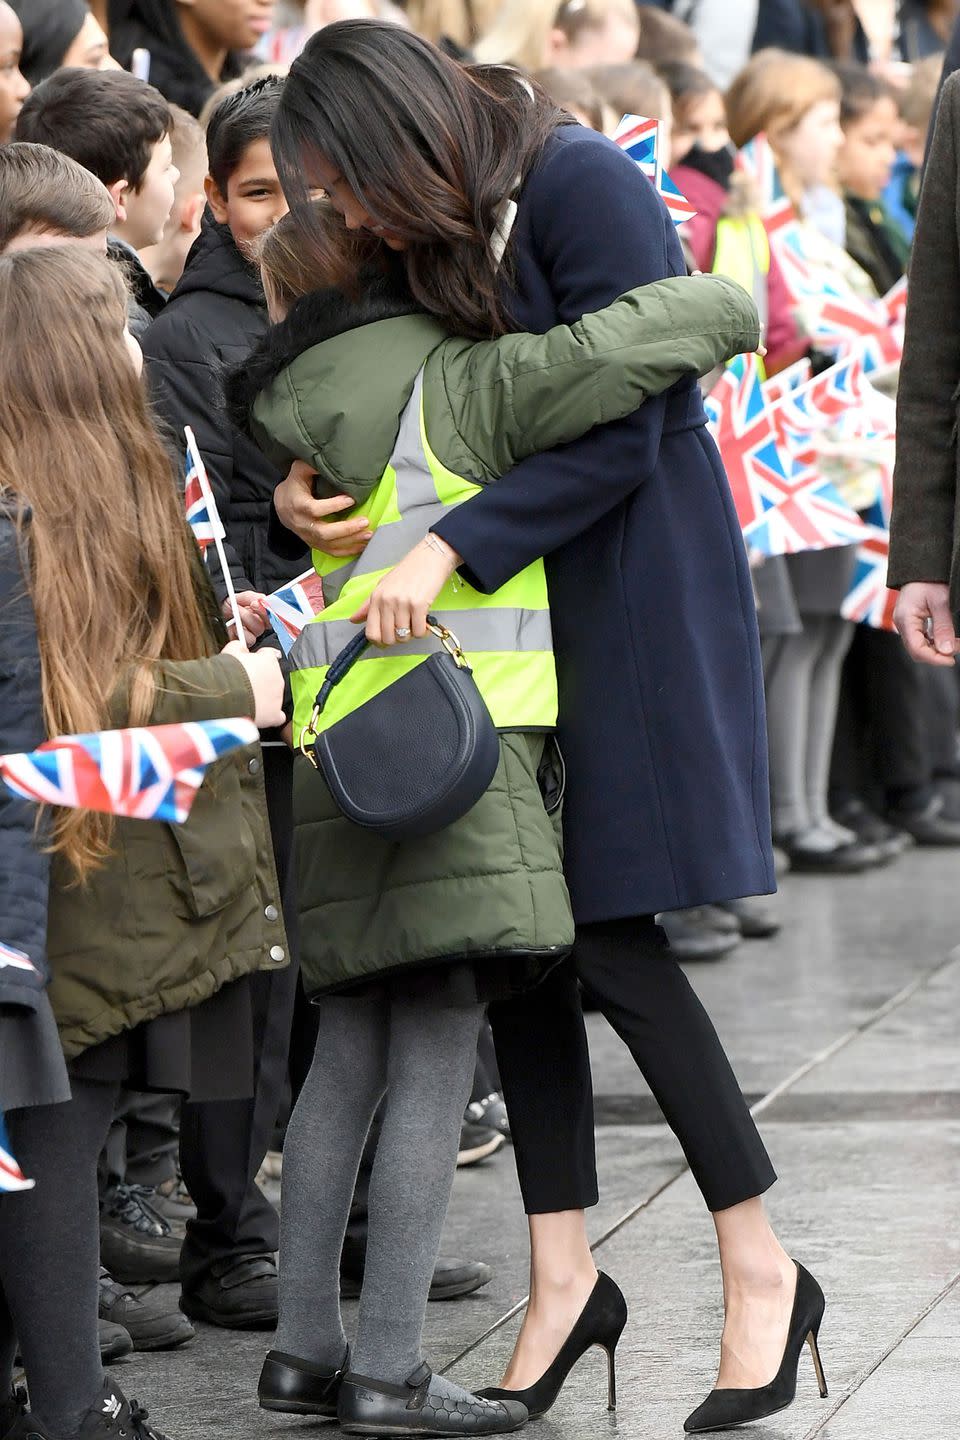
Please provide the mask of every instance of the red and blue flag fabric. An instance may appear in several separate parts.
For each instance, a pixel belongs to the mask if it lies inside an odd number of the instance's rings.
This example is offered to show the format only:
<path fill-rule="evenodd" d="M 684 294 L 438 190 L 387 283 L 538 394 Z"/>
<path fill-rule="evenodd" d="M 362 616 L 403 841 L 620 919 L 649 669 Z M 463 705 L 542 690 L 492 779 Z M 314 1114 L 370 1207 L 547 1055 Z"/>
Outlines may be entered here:
<path fill-rule="evenodd" d="M 745 171 L 753 178 L 758 192 L 761 214 L 768 236 L 772 237 L 792 225 L 797 226 L 797 217 L 795 209 L 784 189 L 772 149 L 765 134 L 761 133 L 741 148 L 737 156 L 738 167 Z"/>
<path fill-rule="evenodd" d="M 879 629 L 894 632 L 893 616 L 898 594 L 887 587 L 887 578 L 889 554 L 889 529 L 870 526 L 870 532 L 857 548 L 855 572 L 850 589 L 841 607 L 841 613 L 847 619 Z"/>
<path fill-rule="evenodd" d="M 35 1182 L 26 1178 L 12 1154 L 2 1112 L 0 1112 L 0 1193 L 10 1193 L 32 1189 Z"/>
<path fill-rule="evenodd" d="M 649 178 L 661 196 L 675 225 L 681 226 L 698 212 L 682 194 L 665 170 L 662 159 L 663 149 L 660 119 L 629 114 L 622 118 L 612 138 Z"/>
<path fill-rule="evenodd" d="M 27 954 L 5 943 L 0 942 L 0 970 L 7 969 L 12 969 L 37 976 L 41 975 L 38 967 L 32 962 Z"/>
<path fill-rule="evenodd" d="M 321 577 L 311 569 L 264 598 L 273 630 L 279 639 L 284 655 L 289 654 L 291 648 L 305 625 L 323 609 L 324 602 Z"/>
<path fill-rule="evenodd" d="M 190 444 L 192 436 L 188 436 L 185 485 L 186 517 L 201 553 L 205 554 L 208 547 L 218 539 L 223 540 L 226 532 L 220 519 L 215 500 L 211 491 L 202 460 L 195 446 Z"/>
<path fill-rule="evenodd" d="M 130 818 L 182 823 L 186 820 L 207 767 L 230 752 L 260 739 L 255 723 L 246 717 L 114 730 L 53 739 L 31 753 L 0 756 L 0 779 L 15 793 L 36 803 L 87 809 Z"/>

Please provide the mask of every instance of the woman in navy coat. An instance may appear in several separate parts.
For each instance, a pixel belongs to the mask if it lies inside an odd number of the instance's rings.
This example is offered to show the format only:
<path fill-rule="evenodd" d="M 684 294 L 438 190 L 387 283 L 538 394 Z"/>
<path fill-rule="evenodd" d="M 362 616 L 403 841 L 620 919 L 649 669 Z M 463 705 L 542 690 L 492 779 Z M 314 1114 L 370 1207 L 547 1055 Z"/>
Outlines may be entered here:
<path fill-rule="evenodd" d="M 566 762 L 565 865 L 578 925 L 576 954 L 534 993 L 493 1007 L 492 1018 L 532 1243 L 531 1302 L 505 1384 L 524 1393 L 548 1368 L 571 1330 L 583 1337 L 596 1277 L 582 1212 L 597 1201 L 591 1083 L 578 980 L 587 988 L 636 1059 L 682 1145 L 715 1220 L 721 1250 L 726 1316 L 719 1385 L 745 1398 L 770 1382 L 785 1356 L 799 1274 L 770 1229 L 760 1197 L 776 1177 L 715 1031 L 652 919 L 655 912 L 773 890 L 762 678 L 754 603 L 741 533 L 696 383 L 684 382 L 625 421 L 598 428 L 581 441 L 530 459 L 448 515 L 377 589 L 367 629 L 381 644 L 403 643 L 455 568 L 486 594 L 495 591 L 534 559 L 546 555 L 560 684 L 559 740 Z M 309 186 L 325 190 L 349 227 L 370 229 L 404 256 L 414 297 L 461 333 L 488 335 L 506 326 L 540 332 L 600 308 L 633 286 L 685 271 L 674 227 L 652 185 L 615 145 L 561 117 L 504 71 L 477 79 L 409 32 L 388 25 L 350 21 L 326 27 L 311 39 L 287 80 L 271 142 L 283 184 L 309 244 Z M 307 543 L 341 553 L 363 544 L 360 522 L 326 523 L 342 502 L 313 500 L 309 477 L 293 472 L 275 495 L 278 517 Z M 489 236 L 512 220 L 511 194 L 518 207 L 499 281 Z"/>

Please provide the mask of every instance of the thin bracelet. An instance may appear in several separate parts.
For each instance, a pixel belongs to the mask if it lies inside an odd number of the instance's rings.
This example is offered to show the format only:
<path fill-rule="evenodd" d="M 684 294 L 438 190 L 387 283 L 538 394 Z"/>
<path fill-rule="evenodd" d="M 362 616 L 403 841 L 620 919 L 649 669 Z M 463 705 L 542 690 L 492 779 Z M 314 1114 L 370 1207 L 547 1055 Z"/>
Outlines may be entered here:
<path fill-rule="evenodd" d="M 436 536 L 432 532 L 428 532 L 424 538 L 425 543 L 449 562 L 451 558 L 451 556 L 445 544 Z M 461 589 L 461 584 L 455 570 L 451 577 L 451 583 L 455 594 Z"/>

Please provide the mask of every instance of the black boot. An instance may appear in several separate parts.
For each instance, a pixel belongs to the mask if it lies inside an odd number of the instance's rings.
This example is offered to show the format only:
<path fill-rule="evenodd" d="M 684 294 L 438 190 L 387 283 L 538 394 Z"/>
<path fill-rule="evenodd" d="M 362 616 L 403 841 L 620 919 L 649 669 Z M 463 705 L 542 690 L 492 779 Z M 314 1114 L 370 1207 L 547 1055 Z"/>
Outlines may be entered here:
<path fill-rule="evenodd" d="M 130 1440 L 168 1440 L 165 1435 L 148 1422 L 148 1412 L 135 1401 L 129 1402 L 109 1376 L 105 1378 L 101 1399 L 85 1414 L 79 1429 L 80 1440 L 120 1440 L 124 1436 Z M 29 1413 L 22 1415 L 4 1440 L 54 1440 Z"/>
<path fill-rule="evenodd" d="M 342 1381 L 338 1404 L 338 1421 L 343 1434 L 436 1437 L 471 1436 L 509 1433 L 523 1427 L 528 1417 L 526 1406 L 513 1400 L 489 1401 L 464 1391 L 464 1399 L 452 1400 L 441 1394 L 431 1393 L 433 1373 L 425 1362 L 415 1370 L 401 1386 L 349 1372 Z"/>

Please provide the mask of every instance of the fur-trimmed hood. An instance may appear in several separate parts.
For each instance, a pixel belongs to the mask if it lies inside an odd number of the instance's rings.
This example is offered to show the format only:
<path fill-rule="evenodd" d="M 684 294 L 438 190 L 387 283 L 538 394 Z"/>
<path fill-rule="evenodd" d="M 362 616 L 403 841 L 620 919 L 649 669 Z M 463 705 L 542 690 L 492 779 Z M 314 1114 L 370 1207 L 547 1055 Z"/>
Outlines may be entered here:
<path fill-rule="evenodd" d="M 396 272 L 385 272 L 378 269 L 361 276 L 361 293 L 355 300 L 336 290 L 317 291 L 300 298 L 282 322 L 271 326 L 243 364 L 225 378 L 225 391 L 228 409 L 233 423 L 243 430 L 250 429 L 255 401 L 297 358 L 310 349 L 345 333 L 379 321 L 420 313 L 420 309 L 410 295 L 403 277 Z"/>

